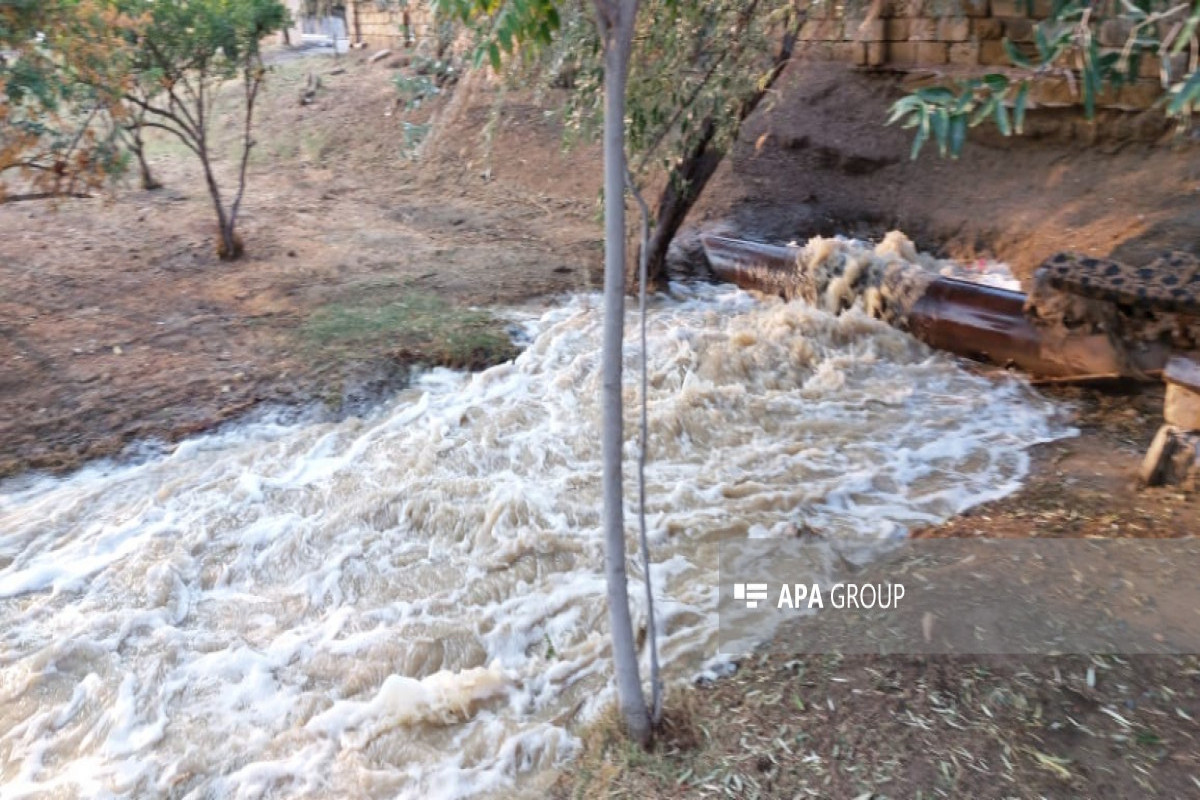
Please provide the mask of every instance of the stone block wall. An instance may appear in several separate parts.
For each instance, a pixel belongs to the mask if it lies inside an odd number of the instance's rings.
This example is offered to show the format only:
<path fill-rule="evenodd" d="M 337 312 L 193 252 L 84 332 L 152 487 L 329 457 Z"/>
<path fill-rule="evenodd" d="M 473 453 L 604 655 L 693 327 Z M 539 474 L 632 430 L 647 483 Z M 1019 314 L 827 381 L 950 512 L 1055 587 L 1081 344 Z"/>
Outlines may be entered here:
<path fill-rule="evenodd" d="M 411 0 L 406 4 L 375 0 L 346 0 L 345 14 L 351 42 L 375 49 L 399 49 L 433 35 L 430 12 L 426 3 Z"/>
<path fill-rule="evenodd" d="M 867 22 L 865 6 L 848 13 L 840 2 L 815 3 L 800 33 L 798 53 L 807 58 L 848 62 L 864 67 L 929 72 L 946 77 L 967 77 L 1012 68 L 1002 40 L 1006 38 L 1030 54 L 1034 53 L 1035 22 L 1050 15 L 1052 0 L 1033 0 L 1032 9 L 1025 0 L 959 0 L 957 13 L 948 9 L 945 0 L 883 0 L 880 16 Z M 1118 90 L 1106 90 L 1098 99 L 1099 107 L 1130 111 L 1149 109 L 1162 95 L 1159 59 L 1146 55 L 1139 64 L 1139 81 Z M 1065 75 L 1038 79 L 1030 90 L 1031 106 L 1062 107 L 1078 105 L 1081 101 Z M 1120 19 L 1105 22 L 1097 32 L 1103 52 L 1119 50 L 1129 31 Z M 1180 63 L 1171 65 L 1175 76 L 1187 57 L 1179 56 Z"/>

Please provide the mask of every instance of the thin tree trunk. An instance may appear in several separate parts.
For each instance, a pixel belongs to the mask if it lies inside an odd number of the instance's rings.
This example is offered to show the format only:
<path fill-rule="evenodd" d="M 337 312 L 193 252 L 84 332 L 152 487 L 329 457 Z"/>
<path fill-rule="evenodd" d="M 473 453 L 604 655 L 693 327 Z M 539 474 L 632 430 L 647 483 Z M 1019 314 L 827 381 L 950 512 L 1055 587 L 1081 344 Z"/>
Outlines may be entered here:
<path fill-rule="evenodd" d="M 656 207 L 656 226 L 651 237 L 647 262 L 648 282 L 652 287 L 664 284 L 667 278 L 666 261 L 670 245 L 696 201 L 726 154 L 726 148 L 713 146 L 717 129 L 715 117 L 709 116 L 701 124 L 701 134 L 671 170 Z M 767 79 L 738 104 L 737 123 L 739 127 L 757 108 L 783 73 L 793 53 L 798 29 L 806 16 L 799 15 L 785 33 L 781 46 Z"/>
<path fill-rule="evenodd" d="M 651 568 L 651 562 L 645 512 L 645 469 L 648 451 L 648 398 L 647 275 L 646 271 L 650 224 L 649 209 L 627 168 L 626 175 L 627 186 L 639 207 L 641 222 L 639 253 L 638 293 L 640 354 L 639 441 L 637 470 L 639 546 L 644 576 L 647 622 L 647 645 L 649 649 L 651 698 L 650 711 L 652 723 L 658 724 L 662 717 L 662 694 Z"/>
<path fill-rule="evenodd" d="M 255 142 L 252 137 L 252 123 L 256 98 L 262 83 L 263 67 L 260 59 L 244 68 L 243 78 L 244 82 L 245 113 L 242 143 L 242 151 L 238 177 L 238 185 L 233 203 L 231 204 L 228 222 L 230 241 L 237 241 L 235 230 L 247 182 L 247 171 L 250 155 Z M 241 245 L 238 241 L 237 255 L 241 253 Z"/>
<path fill-rule="evenodd" d="M 227 213 L 207 155 L 207 150 L 204 143 L 199 143 L 199 147 L 206 183 L 218 221 L 218 235 L 217 252 L 220 259 L 225 260 L 236 260 L 241 254 L 242 247 L 234 229 L 234 222 Z"/>
<path fill-rule="evenodd" d="M 141 179 L 141 185 L 144 190 L 149 191 L 155 191 L 162 188 L 162 184 L 154 177 L 146 159 L 144 151 L 144 146 L 140 141 L 134 146 L 134 151 L 138 161 Z"/>
<path fill-rule="evenodd" d="M 604 159 L 605 265 L 602 352 L 601 428 L 602 449 L 603 523 L 607 590 L 615 675 L 620 706 L 629 736 L 642 745 L 648 743 L 652 730 L 639 675 L 637 651 L 629 608 L 622 484 L 622 366 L 625 278 L 625 95 L 637 0 L 596 0 L 596 9 L 605 50 L 603 155 Z"/>
<path fill-rule="evenodd" d="M 146 159 L 145 150 L 144 130 L 146 126 L 146 118 L 148 111 L 144 105 L 134 105 L 135 110 L 133 119 L 127 123 L 123 124 L 120 129 L 129 150 L 133 153 L 137 160 L 143 190 L 152 191 L 162 188 L 162 184 L 155 179 Z"/>
<path fill-rule="evenodd" d="M 145 144 L 142 132 L 142 124 L 145 114 L 144 110 L 134 125 L 128 130 L 132 141 L 131 148 L 136 156 L 139 166 L 142 189 L 152 191 L 162 188 L 162 184 L 155 179 L 145 156 Z"/>
<path fill-rule="evenodd" d="M 655 213 L 656 225 L 650 239 L 647 260 L 647 280 L 651 287 L 661 286 L 667 279 L 666 260 L 670 245 L 701 192 L 720 164 L 725 154 L 724 149 L 711 146 L 717 129 L 715 121 L 711 116 L 704 121 L 700 136 L 688 151 L 671 170 L 667 182 L 660 195 Z"/>

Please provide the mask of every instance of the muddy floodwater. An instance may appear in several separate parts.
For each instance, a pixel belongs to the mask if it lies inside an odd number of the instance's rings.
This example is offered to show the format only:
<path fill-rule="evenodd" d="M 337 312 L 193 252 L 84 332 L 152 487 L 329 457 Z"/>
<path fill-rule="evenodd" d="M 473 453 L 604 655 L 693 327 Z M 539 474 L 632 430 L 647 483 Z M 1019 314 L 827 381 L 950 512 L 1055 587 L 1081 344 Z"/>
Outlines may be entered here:
<path fill-rule="evenodd" d="M 137 464 L 91 466 L 65 479 L 26 479 L 0 484 L 0 781 L 3 797 L 453 797 L 533 793 L 539 774 L 573 756 L 578 725 L 611 697 L 600 526 L 598 417 L 600 301 L 579 295 L 524 321 L 533 342 L 516 361 L 472 375 L 432 371 L 374 414 L 336 423 L 259 421 L 190 440 Z M 679 287 L 674 298 L 656 300 L 650 320 L 648 508 L 662 649 L 669 676 L 678 680 L 722 668 L 716 653 L 717 542 L 727 537 L 793 536 L 801 529 L 839 536 L 890 537 L 1011 492 L 1028 472 L 1028 447 L 1069 433 L 1058 411 L 1017 378 L 981 376 L 858 311 L 836 317 L 798 302 L 764 301 L 728 287 Z M 635 457 L 635 324 L 627 344 L 627 457 Z M 634 586 L 634 614 L 644 619 L 640 586 Z"/>

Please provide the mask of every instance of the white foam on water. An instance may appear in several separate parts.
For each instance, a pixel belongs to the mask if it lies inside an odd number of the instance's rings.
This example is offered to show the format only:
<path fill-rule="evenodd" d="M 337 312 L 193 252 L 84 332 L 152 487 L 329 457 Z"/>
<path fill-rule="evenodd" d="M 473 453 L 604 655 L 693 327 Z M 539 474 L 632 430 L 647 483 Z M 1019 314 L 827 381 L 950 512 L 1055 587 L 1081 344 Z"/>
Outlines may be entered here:
<path fill-rule="evenodd" d="M 449 797 L 529 791 L 524 778 L 561 762 L 575 751 L 574 725 L 610 697 L 600 518 L 598 422 L 600 302 L 581 295 L 530 323 L 535 339 L 518 360 L 472 376 L 435 370 L 376 414 L 340 422 L 244 425 L 194 439 L 142 464 L 88 468 L 70 477 L 0 485 L 0 781 L 5 797 Z M 798 303 L 759 300 L 735 289 L 677 286 L 675 299 L 656 299 L 650 323 L 648 510 L 664 662 L 676 679 L 723 667 L 715 656 L 716 547 L 724 537 L 791 536 L 799 525 L 842 536 L 888 537 L 1016 489 L 1028 468 L 1028 446 L 1067 434 L 1051 405 L 1017 378 L 984 378 L 859 312 L 834 317 Z M 627 456 L 635 456 L 635 325 L 627 343 Z M 639 625 L 644 618 L 639 585 L 630 592 Z"/>

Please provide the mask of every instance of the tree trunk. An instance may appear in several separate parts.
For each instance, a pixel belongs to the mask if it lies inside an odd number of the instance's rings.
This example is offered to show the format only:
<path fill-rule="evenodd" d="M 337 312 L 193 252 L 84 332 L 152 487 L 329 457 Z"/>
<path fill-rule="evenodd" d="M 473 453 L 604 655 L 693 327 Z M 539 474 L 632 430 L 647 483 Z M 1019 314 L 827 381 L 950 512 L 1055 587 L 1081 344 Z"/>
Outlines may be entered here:
<path fill-rule="evenodd" d="M 241 238 L 236 232 L 232 221 L 226 217 L 223 213 L 219 213 L 219 226 L 220 238 L 217 248 L 218 257 L 222 260 L 237 260 L 243 253 L 243 244 Z"/>
<path fill-rule="evenodd" d="M 140 171 L 142 188 L 147 191 L 155 191 L 162 188 L 162 184 L 155 179 L 145 159 L 144 153 L 140 148 L 135 152 L 138 159 Z"/>
<path fill-rule="evenodd" d="M 652 287 L 664 284 L 667 278 L 666 260 L 670 245 L 693 206 L 725 155 L 726 148 L 713 146 L 716 130 L 716 118 L 711 116 L 702 121 L 700 136 L 670 171 L 667 184 L 659 198 L 655 215 L 656 225 L 650 241 L 647 267 L 648 282 Z M 782 74 L 792 56 L 799 24 L 806 18 L 801 14 L 788 27 L 767 79 L 758 85 L 753 93 L 741 99 L 737 113 L 738 128 L 759 105 Z"/>
<path fill-rule="evenodd" d="M 603 515 L 606 579 L 614 664 L 620 706 L 629 736 L 641 744 L 648 743 L 652 731 L 640 680 L 637 651 L 629 607 L 622 488 L 622 374 L 625 274 L 625 95 L 637 0 L 595 0 L 605 50 L 603 158 L 604 169 L 605 262 L 601 408 Z"/>
<path fill-rule="evenodd" d="M 135 126 L 130 132 L 133 141 L 132 148 L 139 164 L 142 188 L 147 191 L 153 191 L 162 188 L 162 184 L 158 181 L 154 177 L 145 156 L 145 147 L 140 126 Z"/>
<path fill-rule="evenodd" d="M 240 239 L 235 230 L 235 220 L 227 213 L 217 184 L 206 156 L 202 155 L 201 159 L 204 170 L 206 182 L 218 221 L 218 231 L 217 254 L 221 260 L 235 260 L 241 256 L 243 247 Z"/>
<path fill-rule="evenodd" d="M 698 197 L 720 164 L 725 154 L 724 148 L 713 148 L 712 142 L 716 132 L 715 120 L 710 117 L 705 120 L 700 137 L 672 169 L 658 201 L 655 212 L 656 224 L 648 244 L 647 281 L 650 288 L 660 286 L 667 281 L 666 260 L 670 245 Z"/>

